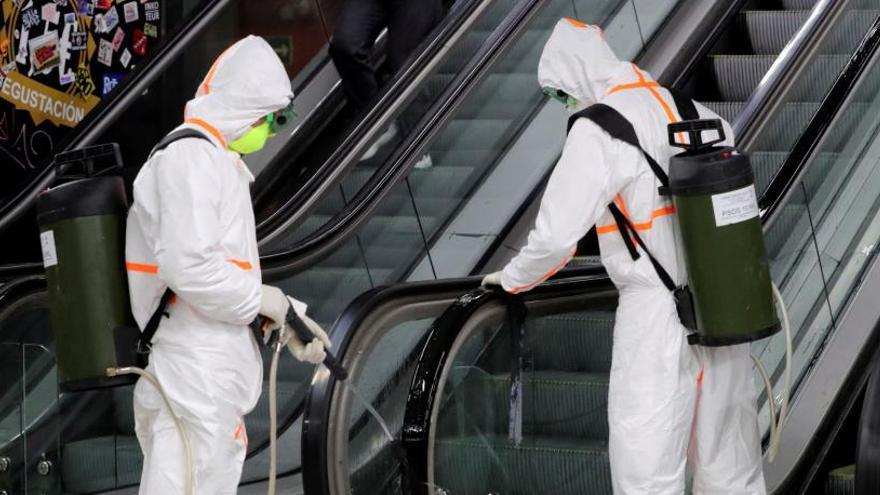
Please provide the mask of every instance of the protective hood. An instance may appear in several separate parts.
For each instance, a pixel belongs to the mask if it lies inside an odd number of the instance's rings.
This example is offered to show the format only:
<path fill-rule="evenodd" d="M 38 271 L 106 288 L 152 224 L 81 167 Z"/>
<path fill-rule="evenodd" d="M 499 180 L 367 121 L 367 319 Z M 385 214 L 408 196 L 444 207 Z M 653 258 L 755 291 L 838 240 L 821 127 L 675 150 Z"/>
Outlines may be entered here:
<path fill-rule="evenodd" d="M 186 104 L 185 122 L 207 128 L 216 138 L 218 133 L 222 135 L 225 145 L 243 135 L 250 126 L 268 114 L 283 108 L 291 102 L 293 95 L 288 75 L 279 57 L 264 39 L 251 35 L 237 42 L 220 55 L 197 90 L 195 97 Z"/>
<path fill-rule="evenodd" d="M 620 84 L 630 83 L 637 79 L 631 64 L 618 59 L 604 39 L 604 35 L 600 28 L 569 19 L 561 19 L 545 45 L 538 69 L 538 80 L 542 88 L 550 88 L 562 91 L 584 103 L 591 104 L 603 99 L 612 88 Z"/>

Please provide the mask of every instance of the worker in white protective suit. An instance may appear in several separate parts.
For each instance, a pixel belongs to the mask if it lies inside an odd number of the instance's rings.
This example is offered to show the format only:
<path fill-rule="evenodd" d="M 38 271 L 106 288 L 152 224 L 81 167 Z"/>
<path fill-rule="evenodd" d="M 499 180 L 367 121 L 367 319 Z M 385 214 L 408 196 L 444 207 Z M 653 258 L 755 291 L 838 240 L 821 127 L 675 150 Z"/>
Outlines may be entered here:
<path fill-rule="evenodd" d="M 689 459 L 694 469 L 694 494 L 765 494 L 749 345 L 709 348 L 688 345 L 671 293 L 645 254 L 634 261 L 608 208 L 612 202 L 627 215 L 645 244 L 678 285 L 687 280 L 681 251 L 676 246 L 675 210 L 668 197 L 658 195 L 658 180 L 640 150 L 608 134 L 593 121 L 581 118 L 573 125 L 560 158 L 546 188 L 534 229 L 529 234 L 527 246 L 501 271 L 486 276 L 483 285 L 500 285 L 511 294 L 527 291 L 553 275 L 573 258 L 578 241 L 595 225 L 598 232 L 602 262 L 620 293 L 614 332 L 609 396 L 610 458 L 614 494 L 684 494 L 686 465 Z M 642 148 L 668 171 L 670 158 L 678 152 L 668 144 L 667 125 L 681 119 L 670 93 L 634 64 L 620 61 L 605 42 L 600 29 L 567 19 L 560 21 L 546 44 L 538 69 L 538 80 L 543 89 L 566 101 L 572 111 L 600 102 L 618 111 L 633 125 Z M 697 103 L 700 118 L 720 118 Z M 724 125 L 726 136 L 733 136 L 729 124 Z"/>
<path fill-rule="evenodd" d="M 248 326 L 260 313 L 269 319 L 266 331 L 277 329 L 284 321 L 291 303 L 279 288 L 262 285 L 253 213 L 249 187 L 254 178 L 240 156 L 259 150 L 274 130 L 280 112 L 290 105 L 293 96 L 286 70 L 272 48 L 261 38 L 250 36 L 232 45 L 217 59 L 185 110 L 185 122 L 174 131 L 194 130 L 199 138 L 183 138 L 152 154 L 134 182 L 134 202 L 127 221 L 126 258 L 133 314 L 143 330 L 167 287 L 175 294 L 154 337 L 147 370 L 153 373 L 165 389 L 176 414 L 183 420 L 192 448 L 194 493 L 201 495 L 235 494 L 247 448 L 247 437 L 243 417 L 254 408 L 262 390 L 262 362 L 256 338 Z M 158 392 L 142 379 L 135 388 L 134 405 L 137 435 L 145 457 L 140 494 L 165 495 L 185 493 L 185 450 L 174 423 Z M 329 345 L 326 334 L 304 314 L 300 315 L 318 338 L 306 344 L 293 337 L 288 345 L 296 358 L 313 363 L 321 362 Z"/>

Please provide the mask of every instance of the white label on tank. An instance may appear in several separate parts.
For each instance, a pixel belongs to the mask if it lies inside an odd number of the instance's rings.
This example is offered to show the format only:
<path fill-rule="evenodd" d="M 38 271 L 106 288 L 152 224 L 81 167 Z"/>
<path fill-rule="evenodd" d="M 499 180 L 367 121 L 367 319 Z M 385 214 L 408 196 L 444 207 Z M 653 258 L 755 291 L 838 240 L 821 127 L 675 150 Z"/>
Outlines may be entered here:
<path fill-rule="evenodd" d="M 720 227 L 745 221 L 754 218 L 758 216 L 758 208 L 755 189 L 753 184 L 744 188 L 721 194 L 712 195 L 712 200 L 716 226 Z"/>
<path fill-rule="evenodd" d="M 58 264 L 54 234 L 52 230 L 40 233 L 41 244 L 43 257 L 44 267 L 47 268 Z"/>

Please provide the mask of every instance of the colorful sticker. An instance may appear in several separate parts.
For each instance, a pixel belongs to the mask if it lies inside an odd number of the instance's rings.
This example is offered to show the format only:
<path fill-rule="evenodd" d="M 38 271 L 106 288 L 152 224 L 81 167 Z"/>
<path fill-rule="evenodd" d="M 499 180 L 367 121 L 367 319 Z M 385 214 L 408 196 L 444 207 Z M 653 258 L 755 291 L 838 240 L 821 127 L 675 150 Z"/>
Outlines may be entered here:
<path fill-rule="evenodd" d="M 59 74 L 59 84 L 63 86 L 69 85 L 70 84 L 74 82 L 76 78 L 73 72 L 69 72 L 64 74 Z"/>
<path fill-rule="evenodd" d="M 72 13 L 68 13 L 64 15 L 64 20 L 65 24 L 76 24 L 76 14 Z"/>
<path fill-rule="evenodd" d="M 137 28 L 132 35 L 132 50 L 137 54 L 141 56 L 145 56 L 147 49 L 147 38 L 143 31 Z"/>
<path fill-rule="evenodd" d="M 24 65 L 27 64 L 29 35 L 30 31 L 28 30 L 24 30 L 21 37 L 19 41 L 19 47 L 18 51 L 16 55 L 16 62 Z"/>
<path fill-rule="evenodd" d="M 94 16 L 93 25 L 96 33 L 103 33 L 107 32 L 106 23 L 102 14 L 98 14 Z"/>
<path fill-rule="evenodd" d="M 125 38 L 125 31 L 121 28 L 117 28 L 112 41 L 113 48 L 114 52 L 119 50 Z"/>
<path fill-rule="evenodd" d="M 36 9 L 32 8 L 24 10 L 21 14 L 21 22 L 23 31 L 28 31 L 32 28 L 40 24 L 41 20 L 40 16 Z"/>
<path fill-rule="evenodd" d="M 76 94 L 83 99 L 85 99 L 94 93 L 96 88 L 91 78 L 90 68 L 84 64 L 78 66 L 75 76 L 76 78 L 75 84 Z"/>
<path fill-rule="evenodd" d="M 90 16 L 94 14 L 94 5 L 93 0 L 80 0 L 77 6 L 77 11 L 80 15 L 85 16 Z"/>
<path fill-rule="evenodd" d="M 88 33 L 80 31 L 74 31 L 70 33 L 70 51 L 81 51 L 86 49 L 88 40 Z"/>
<path fill-rule="evenodd" d="M 149 23 L 145 23 L 143 27 L 145 34 L 150 37 L 154 38 L 158 38 L 158 28 L 156 25 Z"/>
<path fill-rule="evenodd" d="M 32 67 L 35 72 L 39 73 L 57 66 L 60 60 L 60 54 L 58 44 L 59 41 L 57 32 L 51 31 L 29 41 L 30 56 Z"/>
<path fill-rule="evenodd" d="M 138 4 L 133 1 L 127 3 L 123 5 L 124 13 L 124 18 L 126 23 L 131 23 L 136 21 L 139 19 Z"/>
<path fill-rule="evenodd" d="M 112 65 L 113 48 L 113 44 L 105 39 L 101 39 L 100 41 L 97 58 L 99 62 L 109 67 Z"/>
<path fill-rule="evenodd" d="M 116 28 L 120 21 L 117 9 L 114 7 L 105 13 L 103 17 L 105 26 L 105 30 L 103 32 L 109 32 Z"/>
<path fill-rule="evenodd" d="M 145 12 L 145 20 L 154 22 L 159 20 L 160 17 L 159 12 L 159 2 L 153 1 L 144 4 Z"/>
<path fill-rule="evenodd" d="M 41 11 L 42 19 L 52 24 L 58 24 L 60 15 L 57 9 L 57 5 L 54 3 L 47 3 L 42 6 Z"/>
<path fill-rule="evenodd" d="M 97 0 L 96 5 L 97 9 L 102 10 L 106 10 L 111 8 L 113 3 L 113 0 Z"/>
<path fill-rule="evenodd" d="M 119 73 L 105 73 L 102 77 L 103 82 L 102 87 L 102 96 L 105 96 L 111 92 L 117 85 L 123 81 L 125 74 Z"/>
<path fill-rule="evenodd" d="M 128 49 L 126 48 L 127 49 L 123 49 L 123 51 L 121 55 L 120 56 L 120 62 L 124 68 L 128 68 L 128 66 L 131 60 L 132 56 Z"/>

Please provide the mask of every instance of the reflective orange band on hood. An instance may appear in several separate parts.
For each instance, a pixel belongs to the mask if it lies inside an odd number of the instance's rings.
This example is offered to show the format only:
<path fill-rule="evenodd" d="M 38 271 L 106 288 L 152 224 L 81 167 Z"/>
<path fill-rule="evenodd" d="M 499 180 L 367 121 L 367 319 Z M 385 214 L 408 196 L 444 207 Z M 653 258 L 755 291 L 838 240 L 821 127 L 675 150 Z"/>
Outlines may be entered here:
<path fill-rule="evenodd" d="M 228 148 L 226 141 L 221 133 L 213 126 L 207 122 L 201 119 L 197 118 L 188 118 L 184 120 L 184 123 L 196 126 L 201 128 L 210 134 L 217 139 L 223 148 Z"/>

